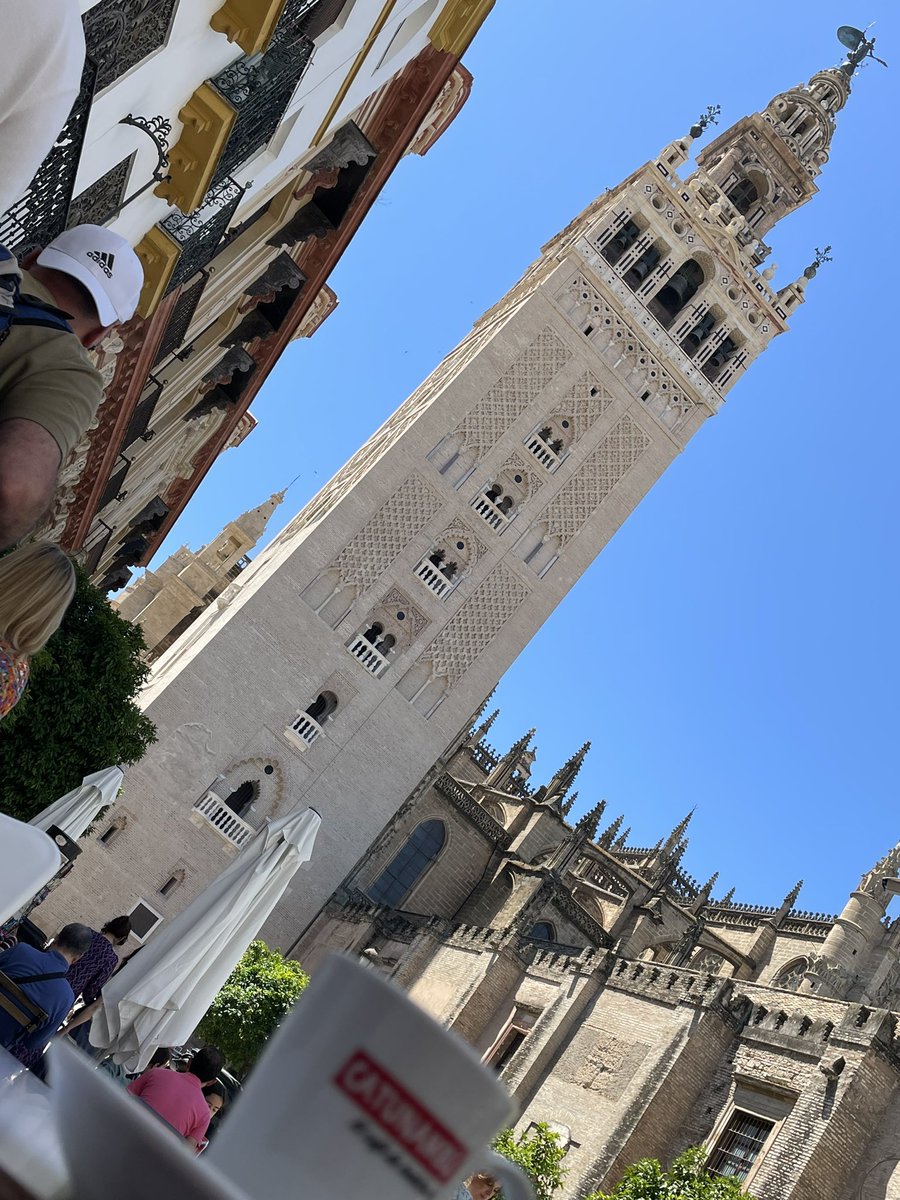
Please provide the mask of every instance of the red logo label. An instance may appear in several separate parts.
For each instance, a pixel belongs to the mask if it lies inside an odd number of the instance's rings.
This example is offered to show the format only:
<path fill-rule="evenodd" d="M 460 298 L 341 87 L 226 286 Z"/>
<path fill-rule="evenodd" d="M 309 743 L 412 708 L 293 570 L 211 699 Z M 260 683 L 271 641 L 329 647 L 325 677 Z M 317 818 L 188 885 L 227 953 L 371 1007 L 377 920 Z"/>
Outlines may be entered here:
<path fill-rule="evenodd" d="M 382 1067 L 361 1050 L 357 1050 L 335 1075 L 334 1082 L 345 1095 L 440 1183 L 450 1182 L 460 1175 L 466 1155 L 466 1148 L 413 1096 Z"/>

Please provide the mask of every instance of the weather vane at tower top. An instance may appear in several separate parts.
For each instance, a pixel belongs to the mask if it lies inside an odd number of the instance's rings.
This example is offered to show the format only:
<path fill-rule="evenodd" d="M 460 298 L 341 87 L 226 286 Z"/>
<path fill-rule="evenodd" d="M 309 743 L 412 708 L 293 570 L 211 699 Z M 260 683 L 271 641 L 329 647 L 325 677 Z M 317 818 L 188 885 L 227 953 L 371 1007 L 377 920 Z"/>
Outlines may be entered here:
<path fill-rule="evenodd" d="M 889 64 L 875 56 L 873 50 L 875 43 L 875 38 L 866 38 L 866 32 L 851 26 L 840 26 L 837 31 L 837 37 L 840 42 L 849 52 L 846 61 L 840 65 L 851 76 L 866 58 L 871 58 L 885 67 Z"/>

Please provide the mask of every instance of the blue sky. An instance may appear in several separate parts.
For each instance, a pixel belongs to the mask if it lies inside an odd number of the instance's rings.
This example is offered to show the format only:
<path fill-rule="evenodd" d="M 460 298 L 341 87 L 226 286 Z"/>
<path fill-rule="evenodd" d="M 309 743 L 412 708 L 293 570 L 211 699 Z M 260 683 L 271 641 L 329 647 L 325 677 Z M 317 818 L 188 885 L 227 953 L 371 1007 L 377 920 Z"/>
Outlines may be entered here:
<path fill-rule="evenodd" d="M 606 796 L 610 818 L 624 811 L 635 844 L 652 844 L 696 804 L 686 868 L 701 879 L 720 870 L 719 895 L 734 885 L 739 900 L 775 904 L 800 876 L 806 880 L 799 907 L 834 912 L 870 864 L 900 838 L 898 791 L 898 578 L 896 526 L 900 424 L 893 349 L 898 342 L 896 113 L 900 112 L 900 16 L 887 0 L 870 0 L 864 13 L 830 2 L 780 6 L 762 23 L 741 6 L 713 5 L 692 17 L 658 0 L 617 11 L 594 0 L 559 0 L 550 8 L 537 0 L 501 0 L 465 58 L 476 82 L 468 106 L 428 157 L 405 159 L 331 279 L 341 305 L 312 340 L 291 344 L 252 407 L 260 427 L 216 463 L 156 560 L 184 542 L 199 547 L 229 519 L 299 475 L 275 524 L 282 524 L 317 490 L 524 270 L 543 243 L 593 198 L 685 131 L 710 102 L 722 104 L 721 129 L 842 56 L 834 32 L 838 24 L 877 20 L 878 51 L 895 69 L 870 65 L 858 75 L 814 199 L 770 234 L 777 286 L 798 276 L 818 246 L 832 243 L 834 259 L 809 286 L 807 304 L 640 506 L 499 685 L 493 744 L 504 747 L 531 725 L 538 727 L 536 777 L 542 781 L 585 739 L 593 741 L 575 812 Z"/>

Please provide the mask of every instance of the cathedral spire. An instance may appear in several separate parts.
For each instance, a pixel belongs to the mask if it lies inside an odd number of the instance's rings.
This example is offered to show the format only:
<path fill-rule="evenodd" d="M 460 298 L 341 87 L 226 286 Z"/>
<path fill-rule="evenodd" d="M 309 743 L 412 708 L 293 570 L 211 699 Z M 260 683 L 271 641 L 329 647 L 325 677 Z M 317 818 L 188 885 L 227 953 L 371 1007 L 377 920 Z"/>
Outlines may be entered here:
<path fill-rule="evenodd" d="M 483 722 L 474 729 L 470 740 L 474 745 L 484 740 L 501 712 L 497 707 Z"/>
<path fill-rule="evenodd" d="M 529 748 L 536 731 L 533 727 L 519 738 L 499 760 L 497 764 L 484 781 L 484 786 L 498 790 L 508 790 L 526 782 L 530 776 L 531 768 L 536 757 L 536 750 Z"/>
<path fill-rule="evenodd" d="M 583 836 L 588 840 L 595 840 L 600 821 L 606 806 L 606 800 L 601 800 L 581 817 L 575 826 L 575 832 Z"/>
<path fill-rule="evenodd" d="M 560 804 L 566 796 L 580 770 L 591 744 L 589 740 L 553 775 L 548 784 L 544 786 L 535 794 L 535 798 L 547 804 Z"/>
<path fill-rule="evenodd" d="M 617 838 L 612 848 L 615 850 L 623 850 L 627 847 L 627 842 L 632 830 L 631 826 L 625 828 Z"/>
<path fill-rule="evenodd" d="M 697 807 L 691 809 L 678 825 L 671 832 L 662 847 L 662 851 L 663 855 L 670 855 L 680 847 L 682 854 L 687 845 L 686 832 L 690 824 Z"/>
<path fill-rule="evenodd" d="M 598 845 L 608 849 L 612 847 L 613 843 L 617 837 L 624 822 L 624 813 L 616 818 L 614 822 L 608 827 L 598 841 Z"/>
<path fill-rule="evenodd" d="M 233 522 L 255 543 L 262 536 L 272 515 L 285 498 L 287 488 L 272 494 L 268 499 L 258 506 L 243 513 Z"/>

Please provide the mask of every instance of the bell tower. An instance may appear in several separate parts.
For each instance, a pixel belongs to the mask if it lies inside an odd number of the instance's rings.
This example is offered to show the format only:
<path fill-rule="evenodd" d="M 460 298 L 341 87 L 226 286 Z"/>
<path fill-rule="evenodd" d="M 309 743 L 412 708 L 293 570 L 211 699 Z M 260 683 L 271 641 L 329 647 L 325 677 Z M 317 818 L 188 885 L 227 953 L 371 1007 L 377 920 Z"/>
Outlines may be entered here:
<path fill-rule="evenodd" d="M 259 781 L 252 822 L 312 802 L 324 818 L 314 858 L 263 934 L 276 944 L 289 945 L 466 724 L 499 679 L 675 457 L 681 453 L 803 300 L 807 277 L 775 291 L 760 267 L 768 252 L 760 237 L 812 194 L 851 80 L 843 68 L 824 72 L 723 132 L 701 155 L 687 180 L 679 174 L 709 116 L 596 200 L 544 248 L 539 259 L 354 456 L 157 663 L 145 702 L 160 739 L 125 777 L 123 803 L 132 815 L 126 833 L 109 848 L 90 843 L 71 879 L 47 903 L 89 919 L 113 911 L 144 899 L 164 919 L 200 890 L 250 834 L 208 780 Z M 176 861 L 185 864 L 186 880 L 173 898 L 156 892 Z M 527 741 L 496 769 L 528 775 Z"/>

